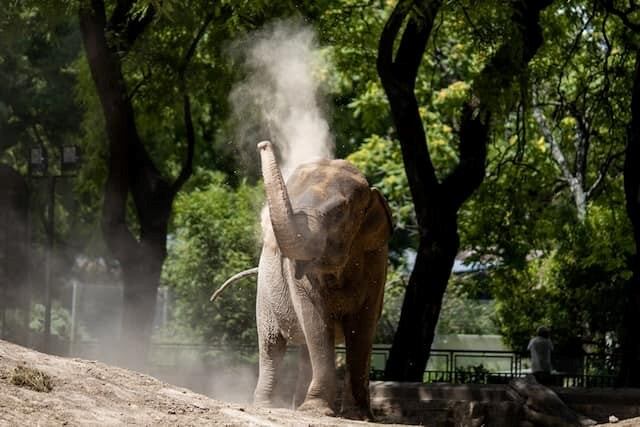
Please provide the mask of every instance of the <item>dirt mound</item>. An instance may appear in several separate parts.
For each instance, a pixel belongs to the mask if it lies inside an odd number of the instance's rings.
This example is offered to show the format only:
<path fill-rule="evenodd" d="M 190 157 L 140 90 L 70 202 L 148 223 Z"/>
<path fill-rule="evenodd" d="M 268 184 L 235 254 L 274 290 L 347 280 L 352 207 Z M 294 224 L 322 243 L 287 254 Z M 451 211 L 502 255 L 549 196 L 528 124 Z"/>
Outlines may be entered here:
<path fill-rule="evenodd" d="M 341 426 L 381 425 L 373 423 L 365 423 L 337 418 L 321 417 L 285 409 L 266 409 L 215 400 L 180 387 L 173 386 L 146 375 L 94 361 L 58 357 L 44 354 L 0 340 L 0 426 L 36 425 L 95 426 L 119 425 L 188 426 L 212 425 L 239 426 Z M 640 426 L 640 417 L 606 425 L 617 426 Z"/>
<path fill-rule="evenodd" d="M 241 426 L 341 426 L 373 424 L 328 417 L 316 417 L 312 415 L 283 409 L 264 409 L 218 401 L 182 388 L 169 385 L 149 376 L 94 361 L 58 357 L 44 354 L 0 340 L 0 425 L 66 425 L 70 426 L 83 425 L 187 425 L 191 426 L 210 425 Z"/>
<path fill-rule="evenodd" d="M 610 427 L 639 427 L 640 425 L 640 417 L 639 417 L 631 419 L 623 420 L 605 424 L 599 424 L 599 426 Z"/>

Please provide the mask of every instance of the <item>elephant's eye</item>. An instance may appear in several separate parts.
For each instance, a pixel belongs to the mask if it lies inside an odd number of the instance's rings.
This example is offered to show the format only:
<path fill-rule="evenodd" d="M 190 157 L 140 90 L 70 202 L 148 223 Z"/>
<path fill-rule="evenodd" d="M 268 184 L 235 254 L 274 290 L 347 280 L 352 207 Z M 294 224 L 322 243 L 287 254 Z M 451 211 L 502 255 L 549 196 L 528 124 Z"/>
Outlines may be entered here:
<path fill-rule="evenodd" d="M 343 208 L 339 209 L 334 209 L 328 216 L 331 221 L 339 221 L 344 217 L 344 213 L 345 213 Z"/>

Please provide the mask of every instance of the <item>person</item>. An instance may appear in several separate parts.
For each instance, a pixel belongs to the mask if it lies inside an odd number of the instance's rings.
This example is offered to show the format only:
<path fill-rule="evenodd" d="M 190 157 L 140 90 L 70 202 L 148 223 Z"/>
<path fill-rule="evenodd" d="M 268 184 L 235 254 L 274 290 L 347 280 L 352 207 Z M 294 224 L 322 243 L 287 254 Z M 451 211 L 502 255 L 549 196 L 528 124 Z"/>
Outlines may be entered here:
<path fill-rule="evenodd" d="M 550 333 L 548 328 L 542 326 L 537 329 L 537 335 L 530 340 L 527 348 L 530 352 L 531 358 L 531 370 L 538 383 L 545 385 L 550 385 L 552 368 L 551 361 L 551 353 L 553 350 L 553 345 L 549 337 Z"/>

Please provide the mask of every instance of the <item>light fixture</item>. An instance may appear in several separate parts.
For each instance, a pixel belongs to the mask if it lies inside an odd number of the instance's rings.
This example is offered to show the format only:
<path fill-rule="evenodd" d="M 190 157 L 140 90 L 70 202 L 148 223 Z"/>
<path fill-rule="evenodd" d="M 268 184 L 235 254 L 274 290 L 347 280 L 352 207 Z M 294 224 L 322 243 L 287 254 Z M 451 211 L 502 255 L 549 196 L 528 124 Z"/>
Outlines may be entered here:
<path fill-rule="evenodd" d="M 30 174 L 46 174 L 48 167 L 48 162 L 47 153 L 43 146 L 35 146 L 30 148 L 29 155 L 29 168 Z"/>
<path fill-rule="evenodd" d="M 79 158 L 78 147 L 74 145 L 65 145 L 60 148 L 61 152 L 61 169 L 62 173 L 75 170 L 79 162 Z"/>

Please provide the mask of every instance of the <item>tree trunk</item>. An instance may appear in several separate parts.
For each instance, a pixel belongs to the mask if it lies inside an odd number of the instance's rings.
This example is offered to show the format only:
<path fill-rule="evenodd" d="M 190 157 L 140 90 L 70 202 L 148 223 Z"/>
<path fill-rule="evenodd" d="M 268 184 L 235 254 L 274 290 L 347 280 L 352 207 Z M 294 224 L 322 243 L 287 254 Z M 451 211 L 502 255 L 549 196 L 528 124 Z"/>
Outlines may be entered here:
<path fill-rule="evenodd" d="M 424 372 L 430 353 L 441 308 L 441 304 L 458 248 L 458 238 L 456 230 L 446 227 L 452 231 L 449 236 L 444 236 L 441 242 L 431 239 L 421 239 L 414 267 L 410 277 L 403 302 L 400 320 L 385 370 L 385 377 L 389 379 L 409 381 L 422 381 Z"/>
<path fill-rule="evenodd" d="M 640 387 L 640 253 L 640 170 L 639 166 L 640 158 L 640 49 L 636 53 L 636 59 L 631 106 L 631 121 L 628 131 L 624 168 L 624 185 L 627 213 L 632 225 L 636 251 L 631 260 L 630 265 L 633 275 L 625 287 L 625 305 L 621 335 L 621 343 L 622 357 L 619 381 L 621 385 L 628 386 Z"/>
<path fill-rule="evenodd" d="M 560 170 L 564 181 L 568 184 L 570 192 L 573 196 L 577 214 L 577 218 L 580 223 L 584 223 L 586 219 L 588 197 L 589 191 L 586 190 L 584 175 L 582 171 L 586 166 L 582 167 L 576 167 L 576 173 L 572 172 L 560 145 L 554 136 L 552 130 L 548 125 L 544 113 L 540 107 L 533 108 L 533 116 L 537 122 L 546 144 L 549 147 L 552 158 Z M 584 152 L 588 151 L 588 144 L 583 132 L 578 132 L 575 143 L 578 152 Z M 575 156 L 582 159 L 587 159 L 585 154 Z"/>
<path fill-rule="evenodd" d="M 391 113 L 401 146 L 404 164 L 414 204 L 420 237 L 419 249 L 403 302 L 401 316 L 385 371 L 385 379 L 397 381 L 422 381 L 425 368 L 428 361 L 444 294 L 459 245 L 457 226 L 457 213 L 462 205 L 483 182 L 491 111 L 496 106 L 487 104 L 486 99 L 496 99 L 495 94 L 509 89 L 515 76 L 521 74 L 543 41 L 539 23 L 539 12 L 550 4 L 550 0 L 525 0 L 512 2 L 514 23 L 517 29 L 514 40 L 507 40 L 483 69 L 474 85 L 473 97 L 463 105 L 460 125 L 459 164 L 442 182 L 437 179 L 426 142 L 426 138 L 414 91 L 418 70 L 437 14 L 442 4 L 441 0 L 425 0 L 418 2 L 408 0 L 398 2 L 385 25 L 379 44 L 377 65 L 382 84 L 389 101 Z M 405 22 L 404 29 L 396 50 L 394 45 Z M 513 45 L 523 47 L 518 51 Z"/>
<path fill-rule="evenodd" d="M 471 106 L 466 104 L 461 119 L 460 146 L 461 162 L 453 173 L 441 183 L 435 182 L 433 190 L 423 192 L 424 205 L 416 202 L 416 214 L 420 232 L 420 240 L 415 262 L 404 297 L 400 319 L 385 370 L 385 379 L 397 381 L 422 381 L 425 368 L 429 358 L 444 295 L 459 247 L 459 237 L 457 227 L 457 213 L 461 205 L 481 183 L 484 177 L 486 153 L 488 138 L 488 126 L 484 119 L 473 116 Z M 416 171 L 407 160 L 412 154 L 407 153 L 404 158 L 407 175 L 417 177 Z M 404 119 L 394 113 L 395 123 L 404 124 Z"/>
<path fill-rule="evenodd" d="M 184 75 L 187 64 L 213 15 L 208 16 L 188 50 L 179 70 L 184 99 L 184 114 L 188 146 L 187 154 L 178 177 L 172 184 L 162 176 L 151 160 L 138 134 L 134 111 L 122 71 L 121 56 L 151 21 L 155 12 L 151 5 L 142 16 L 130 13 L 132 2 L 119 2 L 107 22 L 103 0 L 92 0 L 79 8 L 79 18 L 87 59 L 104 114 L 109 145 L 108 177 L 105 185 L 102 218 L 103 237 L 112 255 L 120 263 L 124 288 L 121 333 L 120 362 L 138 368 L 145 363 L 153 325 L 157 292 L 162 266 L 167 255 L 166 248 L 168 225 L 175 195 L 191 174 L 195 140 L 192 122 L 189 98 L 186 94 Z M 133 200 L 139 232 L 135 237 L 129 228 L 126 215 L 129 194 Z"/>
<path fill-rule="evenodd" d="M 129 253 L 130 259 L 138 259 L 139 263 L 135 265 L 126 262 L 127 267 L 123 267 L 123 307 L 121 323 L 121 352 L 117 356 L 116 360 L 121 364 L 132 367 L 141 368 L 144 364 L 149 347 L 155 311 L 159 278 L 165 256 L 154 254 L 155 251 L 151 247 L 147 254 L 141 253 L 139 257 Z M 135 252 L 145 252 L 139 249 Z"/>

